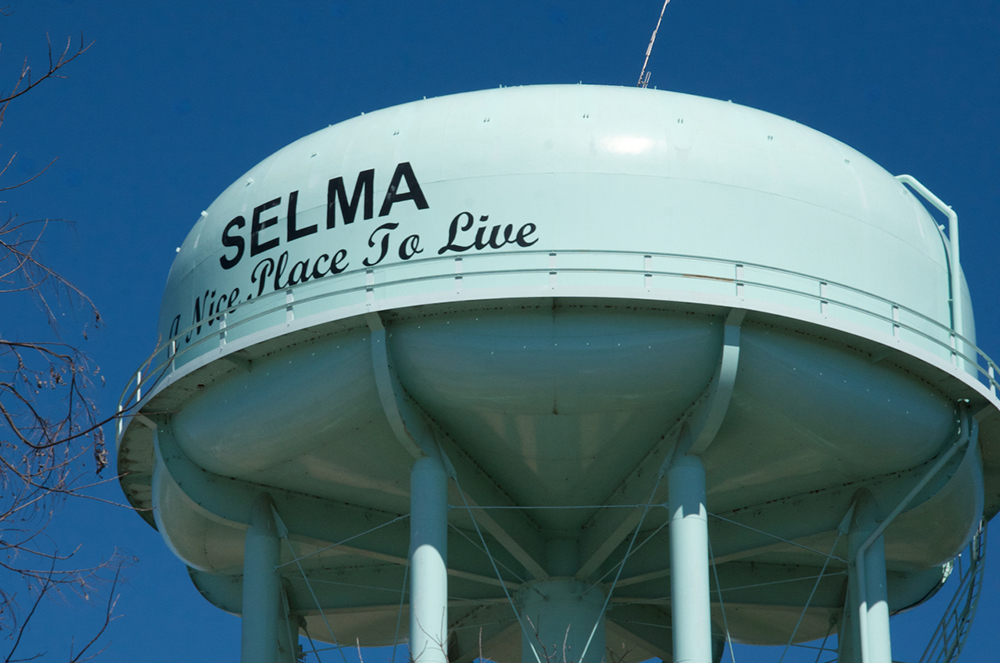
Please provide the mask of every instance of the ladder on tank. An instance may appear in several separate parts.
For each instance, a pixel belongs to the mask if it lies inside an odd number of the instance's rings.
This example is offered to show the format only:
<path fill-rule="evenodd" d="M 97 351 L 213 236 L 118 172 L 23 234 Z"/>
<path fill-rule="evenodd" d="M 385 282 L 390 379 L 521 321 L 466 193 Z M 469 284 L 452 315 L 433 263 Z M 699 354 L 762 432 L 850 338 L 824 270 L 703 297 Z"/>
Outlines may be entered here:
<path fill-rule="evenodd" d="M 968 553 L 969 560 L 967 568 L 963 570 L 962 554 L 957 561 L 960 581 L 928 645 L 918 663 L 954 663 L 958 658 L 968 637 L 978 604 L 983 582 L 984 564 L 986 549 L 986 522 L 982 521 L 969 546 Z"/>

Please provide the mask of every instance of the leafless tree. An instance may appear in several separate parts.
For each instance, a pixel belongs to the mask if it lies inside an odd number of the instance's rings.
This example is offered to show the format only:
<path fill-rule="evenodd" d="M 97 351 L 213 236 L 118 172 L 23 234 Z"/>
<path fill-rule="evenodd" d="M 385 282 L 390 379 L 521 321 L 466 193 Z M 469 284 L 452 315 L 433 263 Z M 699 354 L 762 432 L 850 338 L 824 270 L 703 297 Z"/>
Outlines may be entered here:
<path fill-rule="evenodd" d="M 37 659 L 43 652 L 25 654 L 28 626 L 43 600 L 79 596 L 88 598 L 98 586 L 107 592 L 104 623 L 82 649 L 70 652 L 70 661 L 85 661 L 99 651 L 101 638 L 114 615 L 115 593 L 126 556 L 117 554 L 100 563 L 79 569 L 74 563 L 75 550 L 63 551 L 48 530 L 60 507 L 68 497 L 86 497 L 97 484 L 115 479 L 100 475 L 109 465 L 100 416 L 88 389 L 100 374 L 85 353 L 72 343 L 62 341 L 57 309 L 70 308 L 83 320 L 83 333 L 102 324 L 98 310 L 90 299 L 42 259 L 39 252 L 45 234 L 55 222 L 47 220 L 22 221 L 12 212 L 0 224 L 0 644 L 0 653 L 8 661 Z M 25 58 L 10 90 L 0 92 L 0 128 L 12 103 L 48 79 L 63 78 L 62 69 L 91 48 L 82 39 L 76 48 L 69 39 L 60 54 L 48 41 L 48 66 L 36 73 Z M 12 152 L 0 171 L 0 193 L 28 185 L 49 167 L 23 181 L 9 181 L 16 154 Z M 38 326 L 30 317 L 46 323 Z"/>

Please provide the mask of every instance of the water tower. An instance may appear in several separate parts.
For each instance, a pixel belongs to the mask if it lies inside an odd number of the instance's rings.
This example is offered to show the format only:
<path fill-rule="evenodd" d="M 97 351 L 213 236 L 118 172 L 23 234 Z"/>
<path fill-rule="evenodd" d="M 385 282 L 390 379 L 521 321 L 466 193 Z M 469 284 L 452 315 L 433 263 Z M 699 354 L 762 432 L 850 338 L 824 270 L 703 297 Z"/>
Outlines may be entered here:
<path fill-rule="evenodd" d="M 1000 505 L 995 365 L 976 348 L 972 311 L 959 260 L 957 220 L 948 208 L 911 177 L 895 177 L 842 143 L 796 123 L 739 105 L 661 91 L 580 85 L 507 88 L 425 100 L 363 115 L 307 136 L 272 155 L 230 186 L 197 220 L 170 270 L 159 324 L 160 348 L 127 389 L 117 447 L 123 490 L 186 565 L 197 590 L 217 607 L 243 616 L 243 661 L 291 661 L 296 637 L 367 647 L 407 642 L 416 661 L 602 661 L 718 661 L 725 639 L 770 645 L 837 635 L 842 663 L 891 663 L 888 617 L 936 593 L 952 560 Z M 946 234 L 928 212 L 925 201 L 950 218 Z"/>

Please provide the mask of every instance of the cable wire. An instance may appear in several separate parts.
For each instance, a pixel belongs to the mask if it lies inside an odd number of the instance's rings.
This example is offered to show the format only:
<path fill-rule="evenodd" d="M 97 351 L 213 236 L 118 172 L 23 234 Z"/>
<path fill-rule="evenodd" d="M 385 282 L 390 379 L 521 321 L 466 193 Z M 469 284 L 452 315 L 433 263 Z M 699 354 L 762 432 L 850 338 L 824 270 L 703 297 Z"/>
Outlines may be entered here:
<path fill-rule="evenodd" d="M 542 663 L 538 653 L 530 639 L 530 635 L 525 627 L 520 615 L 517 610 L 495 561 L 489 550 L 481 530 L 473 514 L 463 489 L 462 489 L 457 477 L 453 475 L 452 477 L 464 503 L 485 551 L 501 584 L 503 590 L 525 637 L 525 641 L 529 644 L 536 659 L 537 663 Z"/>

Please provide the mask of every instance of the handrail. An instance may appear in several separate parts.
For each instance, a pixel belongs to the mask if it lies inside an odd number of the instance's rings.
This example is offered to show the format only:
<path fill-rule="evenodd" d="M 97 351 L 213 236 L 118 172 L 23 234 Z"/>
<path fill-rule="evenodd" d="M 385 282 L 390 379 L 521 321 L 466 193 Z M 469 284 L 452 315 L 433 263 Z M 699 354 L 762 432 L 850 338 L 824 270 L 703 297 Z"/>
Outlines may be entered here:
<path fill-rule="evenodd" d="M 747 285 L 818 301 L 823 311 L 830 304 L 870 317 L 875 321 L 885 323 L 896 334 L 899 329 L 915 334 L 949 353 L 954 364 L 961 361 L 976 367 L 978 378 L 995 393 L 1000 384 L 997 379 L 1000 368 L 972 342 L 954 330 L 923 313 L 852 286 L 794 271 L 761 264 L 702 256 L 632 251 L 588 250 L 553 252 L 547 250 L 528 250 L 517 253 L 550 256 L 555 253 L 562 256 L 594 254 L 637 258 L 642 268 L 574 267 L 523 267 L 469 271 L 466 263 L 504 254 L 492 254 L 460 257 L 464 262 L 461 277 L 525 274 L 582 273 L 659 276 L 713 280 L 733 283 L 739 293 Z M 404 278 L 322 292 L 289 303 L 287 295 L 312 283 L 275 291 L 249 301 L 242 302 L 191 324 L 157 347 L 150 357 L 125 385 L 118 406 L 124 411 L 142 399 L 140 394 L 151 395 L 156 384 L 176 367 L 177 359 L 212 341 L 231 337 L 234 331 L 254 321 L 277 312 L 332 297 L 389 287 L 429 281 L 455 279 L 457 274 L 443 273 Z M 713 274 L 648 269 L 647 258 L 705 262 L 733 270 L 734 278 L 722 277 Z M 747 268 L 806 280 L 816 292 L 743 278 L 743 272 Z M 829 296 L 830 288 L 849 294 L 862 296 L 887 311 L 887 315 Z M 235 322 L 227 319 L 238 310 L 274 301 L 271 305 Z M 180 348 L 181 340 L 200 327 L 212 327 L 218 321 L 219 327 Z M 900 319 L 901 313 L 932 328 L 930 333 Z M 338 275 L 339 279 L 370 273 L 370 269 L 355 269 Z M 455 257 L 431 257 L 421 262 L 454 262 Z M 949 341 L 932 336 L 934 329 Z M 404 265 L 390 265 L 383 273 Z M 118 434 L 123 433 L 124 425 L 120 420 Z M 980 359 L 984 360 L 986 368 L 980 366 Z M 155 361 L 163 353 L 165 358 Z"/>
<path fill-rule="evenodd" d="M 962 335 L 964 328 L 961 280 L 962 274 L 960 265 L 958 220 L 957 215 L 953 210 L 915 178 L 907 174 L 895 176 L 897 180 L 908 185 L 940 211 L 945 214 L 949 221 L 948 239 L 949 243 L 949 286 L 951 299 L 952 327 L 957 334 Z"/>
<path fill-rule="evenodd" d="M 958 658 L 966 642 L 977 608 L 982 589 L 985 566 L 987 523 L 983 520 L 968 547 L 969 557 L 969 568 L 963 572 L 959 572 L 959 582 L 943 615 L 918 663 L 954 663 Z"/>

